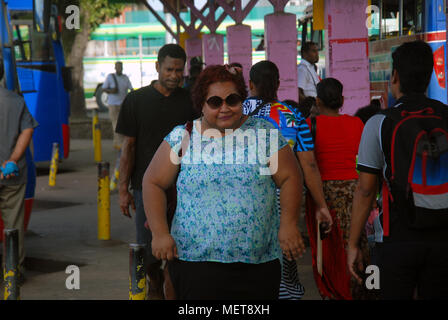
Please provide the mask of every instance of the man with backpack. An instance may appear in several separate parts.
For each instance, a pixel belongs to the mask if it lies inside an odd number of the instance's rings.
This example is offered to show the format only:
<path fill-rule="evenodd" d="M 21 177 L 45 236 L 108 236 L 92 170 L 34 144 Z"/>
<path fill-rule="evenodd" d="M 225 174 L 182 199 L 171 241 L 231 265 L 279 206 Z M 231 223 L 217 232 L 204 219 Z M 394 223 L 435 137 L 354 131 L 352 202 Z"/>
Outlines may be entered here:
<path fill-rule="evenodd" d="M 102 86 L 103 90 L 108 93 L 107 101 L 108 105 L 110 119 L 112 124 L 114 137 L 113 141 L 115 149 L 120 150 L 123 140 L 123 136 L 115 132 L 121 105 L 125 98 L 129 90 L 133 90 L 132 85 L 127 75 L 123 74 L 123 67 L 122 62 L 118 61 L 115 64 L 115 68 L 116 72 L 108 74 L 105 81 Z"/>
<path fill-rule="evenodd" d="M 448 299 L 448 106 L 438 101 L 427 98 L 425 94 L 433 71 L 433 55 L 430 46 L 423 41 L 405 42 L 392 53 L 393 67 L 391 78 L 391 93 L 397 101 L 395 106 L 371 118 L 365 125 L 359 149 L 358 162 L 359 180 L 353 203 L 348 254 L 348 265 L 351 273 L 360 283 L 367 275 L 359 268 L 360 254 L 358 242 L 379 187 L 381 187 L 382 203 L 382 211 L 378 218 L 380 230 L 376 230 L 373 263 L 378 266 L 379 275 L 379 291 L 381 299 L 411 299 L 416 296 L 420 299 Z"/>

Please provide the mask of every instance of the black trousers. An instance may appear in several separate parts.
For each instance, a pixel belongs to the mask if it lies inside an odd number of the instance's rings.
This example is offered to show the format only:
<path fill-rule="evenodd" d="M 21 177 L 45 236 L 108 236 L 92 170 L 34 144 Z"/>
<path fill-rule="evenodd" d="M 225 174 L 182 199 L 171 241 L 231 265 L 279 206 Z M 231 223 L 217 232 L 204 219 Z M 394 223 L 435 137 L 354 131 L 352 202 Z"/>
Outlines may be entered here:
<path fill-rule="evenodd" d="M 268 262 L 259 264 L 235 263 L 201 262 L 191 262 L 176 260 L 169 262 L 168 269 L 178 300 L 250 300 L 254 299 L 261 300 L 274 300 L 278 299 L 281 274 L 281 268 L 279 259 Z"/>
<path fill-rule="evenodd" d="M 374 262 L 378 265 L 380 273 L 380 299 L 391 300 L 413 299 L 415 290 L 417 288 L 417 295 L 419 299 L 448 299 L 448 243 L 424 243 L 402 242 L 392 242 L 390 243 L 376 243 L 374 250 Z"/>

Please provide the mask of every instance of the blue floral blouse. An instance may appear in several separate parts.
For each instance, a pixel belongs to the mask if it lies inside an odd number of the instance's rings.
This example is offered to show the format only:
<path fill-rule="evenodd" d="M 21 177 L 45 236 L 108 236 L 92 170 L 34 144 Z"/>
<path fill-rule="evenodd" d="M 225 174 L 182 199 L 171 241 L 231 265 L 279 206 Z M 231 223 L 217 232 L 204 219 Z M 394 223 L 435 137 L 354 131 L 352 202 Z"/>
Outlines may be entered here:
<path fill-rule="evenodd" d="M 200 134 L 195 126 L 200 122 L 195 120 L 187 151 L 181 160 L 181 168 L 177 182 L 177 206 L 171 229 L 171 233 L 176 243 L 180 260 L 189 261 L 209 261 L 225 263 L 241 262 L 258 264 L 282 258 L 278 238 L 280 219 L 276 203 L 276 186 L 266 165 L 267 159 L 288 144 L 279 131 L 269 122 L 261 118 L 249 117 L 241 127 L 232 133 L 211 138 Z M 186 132 L 183 126 L 178 126 L 164 139 L 170 144 L 173 154 L 177 155 L 183 137 Z"/>

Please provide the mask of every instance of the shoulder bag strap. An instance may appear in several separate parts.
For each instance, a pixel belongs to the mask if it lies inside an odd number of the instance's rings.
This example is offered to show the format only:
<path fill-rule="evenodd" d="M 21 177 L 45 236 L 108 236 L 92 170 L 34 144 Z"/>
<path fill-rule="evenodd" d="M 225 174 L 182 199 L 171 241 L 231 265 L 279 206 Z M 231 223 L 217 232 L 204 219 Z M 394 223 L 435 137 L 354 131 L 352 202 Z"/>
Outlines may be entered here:
<path fill-rule="evenodd" d="M 117 93 L 119 91 L 118 82 L 116 77 L 115 74 L 112 74 L 114 80 L 116 91 L 117 89 Z"/>
<path fill-rule="evenodd" d="M 316 117 L 311 117 L 311 132 L 313 140 L 313 143 L 316 144 Z"/>

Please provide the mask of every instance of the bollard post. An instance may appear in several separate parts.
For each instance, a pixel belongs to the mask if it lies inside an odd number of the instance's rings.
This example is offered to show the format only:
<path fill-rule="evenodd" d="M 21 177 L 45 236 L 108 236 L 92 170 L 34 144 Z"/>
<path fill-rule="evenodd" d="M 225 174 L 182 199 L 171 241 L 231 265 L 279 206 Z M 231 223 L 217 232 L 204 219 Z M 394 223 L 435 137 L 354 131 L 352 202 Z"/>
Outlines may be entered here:
<path fill-rule="evenodd" d="M 52 157 L 50 166 L 49 181 L 49 185 L 50 187 L 54 187 L 56 184 L 56 176 L 58 168 L 59 156 L 59 146 L 57 142 L 53 143 Z"/>
<path fill-rule="evenodd" d="M 117 187 L 119 180 L 119 170 L 121 154 L 121 148 L 118 153 L 117 157 L 113 174 L 111 180 L 110 187 L 110 191 L 114 191 Z"/>
<path fill-rule="evenodd" d="M 144 259 L 145 259 L 145 252 L 146 246 L 141 244 L 130 244 L 129 269 L 129 300 L 146 300 L 146 275 Z"/>
<path fill-rule="evenodd" d="M 19 245 L 19 235 L 17 229 L 5 229 L 4 232 L 3 253 L 5 257 L 4 258 L 4 284 L 5 288 L 4 295 L 4 300 L 20 300 L 20 288 L 18 283 L 18 279 Z"/>
<path fill-rule="evenodd" d="M 98 165 L 98 229 L 98 240 L 110 240 L 110 193 L 109 186 L 110 188 L 109 173 L 109 162 L 100 162 Z"/>
<path fill-rule="evenodd" d="M 101 135 L 101 131 L 98 114 L 98 109 L 94 108 L 96 109 L 93 109 L 92 128 L 93 141 L 94 149 L 94 161 L 98 163 L 102 161 L 102 156 Z"/>

